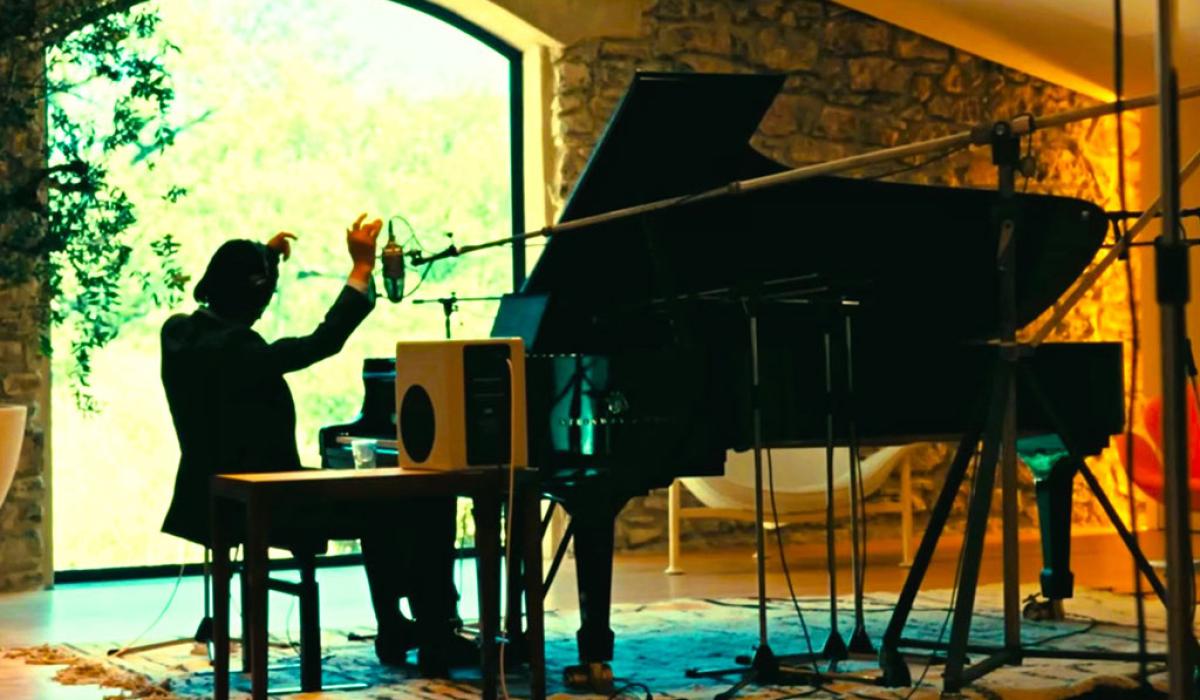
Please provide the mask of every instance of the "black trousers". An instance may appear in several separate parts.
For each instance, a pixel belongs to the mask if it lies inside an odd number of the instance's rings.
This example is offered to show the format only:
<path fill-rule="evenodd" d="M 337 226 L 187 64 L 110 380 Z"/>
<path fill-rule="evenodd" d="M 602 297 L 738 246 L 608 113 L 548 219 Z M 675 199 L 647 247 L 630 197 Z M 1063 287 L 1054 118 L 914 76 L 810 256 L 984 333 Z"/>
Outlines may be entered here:
<path fill-rule="evenodd" d="M 405 623 L 399 608 L 401 598 L 407 598 L 415 620 L 419 643 L 436 642 L 454 631 L 462 623 L 457 613 L 458 595 L 453 581 L 454 549 L 456 530 L 456 502 L 453 498 L 416 501 L 386 512 L 370 513 L 367 527 L 360 540 L 372 603 L 381 635 L 402 634 Z"/>

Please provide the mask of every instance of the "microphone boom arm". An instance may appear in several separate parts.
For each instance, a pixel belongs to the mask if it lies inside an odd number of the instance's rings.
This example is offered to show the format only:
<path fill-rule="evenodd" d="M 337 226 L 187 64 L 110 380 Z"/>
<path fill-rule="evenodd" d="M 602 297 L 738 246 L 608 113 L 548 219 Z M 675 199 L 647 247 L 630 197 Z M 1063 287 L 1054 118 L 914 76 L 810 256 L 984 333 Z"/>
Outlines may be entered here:
<path fill-rule="evenodd" d="M 682 195 L 559 223 L 541 229 L 477 244 L 458 246 L 452 245 L 440 252 L 430 255 L 411 253 L 411 264 L 417 266 L 488 249 L 567 232 L 576 229 L 671 208 L 684 204 L 738 194 L 825 175 L 831 175 L 867 166 L 943 150 L 990 144 L 992 123 L 978 125 L 969 130 L 933 139 L 884 149 L 831 161 L 801 167 L 775 174 L 734 182 L 695 194 Z M 1147 95 L 1141 97 L 1061 112 L 1044 117 L 1022 115 L 1011 119 L 1012 134 L 1016 136 L 1032 133 L 1035 128 L 1057 127 L 1084 120 L 1130 110 L 1146 108 L 1158 104 L 1158 95 Z M 1194 85 L 1178 91 L 1178 101 L 1200 97 L 1200 85 Z"/>

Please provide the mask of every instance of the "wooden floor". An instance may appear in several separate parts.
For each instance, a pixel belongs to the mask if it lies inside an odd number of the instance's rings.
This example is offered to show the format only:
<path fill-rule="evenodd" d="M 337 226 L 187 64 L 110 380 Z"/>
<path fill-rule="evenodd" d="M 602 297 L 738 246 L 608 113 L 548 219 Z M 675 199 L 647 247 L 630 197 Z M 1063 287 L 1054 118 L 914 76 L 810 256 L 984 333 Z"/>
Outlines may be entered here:
<path fill-rule="evenodd" d="M 52 591 L 0 595 L 0 648 L 66 642 L 131 641 L 144 632 L 142 642 L 190 636 L 203 613 L 203 589 L 198 577 L 183 578 L 168 609 L 153 629 L 145 630 L 164 608 L 176 584 L 174 579 L 60 586 Z M 664 554 L 623 555 L 617 559 L 614 578 L 614 601 L 620 603 L 648 602 L 683 597 L 751 597 L 756 594 L 755 563 L 750 547 L 742 550 L 685 551 L 683 576 L 666 576 Z M 1131 561 L 1119 539 L 1111 535 L 1076 536 L 1072 556 L 1077 585 L 1129 592 L 1133 583 Z M 339 629 L 374 626 L 361 567 L 347 567 L 320 571 L 322 624 Z M 64 688 L 48 681 L 54 669 L 31 667 L 0 659 L 0 698 L 62 700 L 104 697 L 97 688 Z M 797 596 L 827 594 L 827 578 L 821 546 L 789 547 L 787 561 Z M 900 566 L 898 542 L 872 542 L 865 587 L 868 592 L 898 592 L 908 571 Z M 947 588 L 953 585 L 959 540 L 947 535 L 927 576 L 925 589 Z M 569 609 L 577 608 L 573 564 L 568 558 L 548 596 L 548 608 Z M 1020 575 L 1021 582 L 1036 582 L 1042 565 L 1036 533 L 1022 540 Z M 271 598 L 271 628 L 276 634 L 296 633 L 297 620 L 287 597 Z M 767 591 L 770 597 L 785 597 L 789 593 L 776 548 L 769 549 Z M 460 567 L 461 613 L 469 619 L 476 611 L 473 568 L 466 562 Z M 1002 573 L 998 542 L 989 538 L 980 581 L 999 581 Z M 1143 537 L 1143 545 L 1151 559 L 1161 555 L 1161 535 L 1152 533 Z M 842 592 L 850 592 L 848 561 L 841 561 L 839 580 Z"/>

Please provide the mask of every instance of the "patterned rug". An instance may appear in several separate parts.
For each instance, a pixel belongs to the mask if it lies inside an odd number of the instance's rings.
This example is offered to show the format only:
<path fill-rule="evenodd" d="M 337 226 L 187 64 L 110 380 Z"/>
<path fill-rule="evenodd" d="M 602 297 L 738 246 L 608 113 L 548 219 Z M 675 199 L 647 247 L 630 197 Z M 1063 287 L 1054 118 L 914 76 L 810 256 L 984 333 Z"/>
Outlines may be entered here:
<path fill-rule="evenodd" d="M 627 686 L 626 698 L 711 698 L 737 679 L 690 679 L 686 670 L 729 668 L 735 657 L 752 653 L 758 637 L 755 601 L 744 599 L 680 599 L 667 602 L 614 606 L 613 627 L 618 639 L 614 668 L 617 689 Z M 113 660 L 105 656 L 106 644 L 9 650 L 4 655 L 34 663 L 66 664 L 55 680 L 64 684 L 96 684 L 110 688 L 98 697 L 167 699 L 211 697 L 212 683 L 205 657 L 186 647 L 174 647 Z M 1032 700 L 1131 697 L 1137 665 L 1128 663 L 1069 660 L 1028 659 L 1023 666 L 1002 668 L 980 679 L 961 695 L 966 698 Z M 370 630 L 343 630 L 324 632 L 324 683 L 361 682 L 369 684 L 367 690 L 276 696 L 287 698 L 333 698 L 353 700 L 404 698 L 478 698 L 479 672 L 457 672 L 451 681 L 416 679 L 414 669 L 389 669 L 376 664 L 371 642 L 351 641 L 352 634 Z M 1023 621 L 1023 642 L 1036 648 L 1129 651 L 1137 649 L 1133 598 L 1107 592 L 1083 590 L 1068 604 L 1068 619 L 1061 622 Z M 748 687 L 739 697 L 769 700 L 789 697 L 929 700 L 940 696 L 940 666 L 911 661 L 913 679 L 924 678 L 918 688 L 887 689 L 851 680 L 833 680 L 820 689 L 804 686 Z M 804 597 L 797 602 L 804 626 L 791 600 L 772 600 L 767 611 L 772 647 L 779 654 L 807 652 L 804 627 L 814 649 L 822 646 L 829 630 L 827 601 Z M 562 669 L 575 661 L 574 631 L 578 623 L 576 611 L 550 612 L 546 616 L 549 694 L 558 698 L 605 698 L 610 696 L 569 693 L 562 684 Z M 947 611 L 949 591 L 922 593 L 904 636 L 926 639 L 948 638 Z M 973 643 L 998 643 L 1002 637 L 999 586 L 980 587 L 971 637 Z M 272 640 L 273 686 L 298 685 L 297 657 L 288 640 Z M 892 612 L 892 597 L 876 595 L 867 598 L 865 621 L 870 637 L 877 642 Z M 1160 605 L 1147 603 L 1150 651 L 1162 651 L 1164 618 Z M 872 676 L 878 672 L 872 661 L 850 661 L 839 666 L 840 672 Z M 529 697 L 524 671 L 510 674 L 507 688 L 512 697 Z M 843 601 L 838 623 L 846 635 L 853 625 L 849 599 Z M 234 676 L 234 697 L 247 698 L 248 678 Z M 1166 686 L 1162 667 L 1154 667 L 1151 679 L 1158 687 Z"/>

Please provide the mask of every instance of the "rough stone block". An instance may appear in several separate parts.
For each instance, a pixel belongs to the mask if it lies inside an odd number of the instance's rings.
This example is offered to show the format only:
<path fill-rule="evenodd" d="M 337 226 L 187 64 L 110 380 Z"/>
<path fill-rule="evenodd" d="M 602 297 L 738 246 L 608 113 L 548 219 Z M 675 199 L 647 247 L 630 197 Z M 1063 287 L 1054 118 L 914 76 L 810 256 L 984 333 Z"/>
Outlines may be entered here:
<path fill-rule="evenodd" d="M 824 27 L 824 45 L 835 54 L 846 56 L 858 56 L 866 54 L 887 52 L 890 47 L 891 29 L 888 25 L 872 20 L 847 15 L 842 17 L 829 20 Z"/>
<path fill-rule="evenodd" d="M 780 13 L 782 4 L 781 0 L 761 0 L 755 3 L 754 8 L 754 12 L 760 17 L 767 19 L 776 19 Z"/>
<path fill-rule="evenodd" d="M 911 64 L 916 74 L 935 76 L 940 76 L 946 72 L 947 64 L 940 62 L 935 62 L 925 61 Z"/>
<path fill-rule="evenodd" d="M 0 509 L 0 532 L 17 532 L 23 530 L 37 530 L 43 521 L 44 508 L 41 502 L 26 502 L 9 500 Z"/>
<path fill-rule="evenodd" d="M 7 574 L 0 573 L 0 591 L 10 592 L 35 590 L 43 588 L 48 584 L 41 572 L 39 566 L 34 569 L 19 573 Z"/>
<path fill-rule="evenodd" d="M 658 518 L 668 511 L 669 507 L 668 500 L 668 495 L 666 490 L 657 490 L 642 498 L 641 504 L 642 508 L 654 517 Z"/>
<path fill-rule="evenodd" d="M 861 132 L 860 121 L 860 114 L 853 110 L 837 107 L 826 106 L 821 112 L 819 123 L 822 131 L 828 138 L 841 141 L 852 140 L 859 138 Z"/>
<path fill-rule="evenodd" d="M 909 84 L 913 76 L 913 69 L 888 57 L 851 58 L 848 62 L 851 89 L 858 92 L 876 91 L 897 94 L 902 94 L 908 91 Z"/>
<path fill-rule="evenodd" d="M 593 133 L 595 128 L 594 119 L 591 113 L 585 110 L 579 110 L 572 113 L 561 115 L 560 119 L 561 123 L 562 133 L 568 135 L 585 135 Z"/>
<path fill-rule="evenodd" d="M 25 529 L 5 535 L 0 540 L 0 569 L 7 572 L 19 571 L 26 567 L 39 565 L 44 553 L 43 543 L 40 531 L 36 529 Z"/>
<path fill-rule="evenodd" d="M 919 75 L 914 77 L 911 85 L 911 94 L 920 102 L 924 103 L 932 96 L 934 89 L 934 83 L 931 77 L 924 75 Z"/>
<path fill-rule="evenodd" d="M 820 44 L 805 32 L 792 29 L 781 29 L 773 26 L 760 29 L 748 48 L 750 60 L 772 70 L 812 70 L 817 67 L 820 56 Z"/>
<path fill-rule="evenodd" d="M 727 25 L 681 24 L 666 26 L 658 35 L 657 47 L 662 53 L 673 54 L 685 52 L 698 52 L 722 55 L 729 55 L 731 47 L 731 34 Z"/>
<path fill-rule="evenodd" d="M 707 72 L 726 73 L 735 72 L 742 73 L 747 72 L 747 68 L 739 63 L 728 58 L 703 54 L 695 54 L 685 53 L 676 57 L 679 62 L 696 72 Z"/>
<path fill-rule="evenodd" d="M 558 87 L 560 92 L 568 92 L 572 90 L 582 89 L 590 84 L 591 80 L 591 73 L 587 65 L 581 63 L 569 62 L 563 62 L 558 65 Z"/>
<path fill-rule="evenodd" d="M 650 58 L 650 47 L 641 41 L 623 40 L 605 40 L 599 46 L 599 56 L 603 58 Z"/>
<path fill-rule="evenodd" d="M 956 95 L 963 95 L 974 91 L 982 85 L 983 77 L 982 73 L 966 64 L 956 62 L 949 65 L 942 75 L 940 82 L 941 87 L 947 94 Z"/>
<path fill-rule="evenodd" d="M 947 120 L 956 120 L 955 115 L 963 109 L 959 106 L 962 100 L 956 98 L 943 95 L 936 95 L 927 103 L 926 108 L 931 116 Z"/>
<path fill-rule="evenodd" d="M 12 367 L 16 367 L 24 364 L 25 355 L 24 346 L 22 343 L 16 340 L 2 340 L 0 343 L 0 366 Z"/>
<path fill-rule="evenodd" d="M 691 17 L 694 13 L 694 3 L 690 0 L 659 0 L 653 10 L 654 15 L 659 18 L 670 19 L 679 19 Z"/>
<path fill-rule="evenodd" d="M 798 132 L 807 133 L 813 128 L 819 119 L 822 106 L 822 101 L 812 96 L 782 94 L 775 101 L 760 124 L 760 129 L 763 134 L 770 136 L 783 136 Z"/>
<path fill-rule="evenodd" d="M 904 59 L 927 59 L 937 61 L 947 61 L 950 57 L 950 49 L 946 46 L 910 32 L 903 32 L 897 38 L 895 48 L 895 56 Z"/>
<path fill-rule="evenodd" d="M 19 397 L 30 396 L 37 392 L 41 386 L 41 378 L 39 374 L 34 372 L 17 372 L 11 373 L 4 377 L 3 384 L 4 392 L 10 396 Z"/>
<path fill-rule="evenodd" d="M 561 95 L 555 98 L 554 106 L 560 118 L 581 109 L 585 106 L 585 101 L 579 92 L 567 95 Z"/>
<path fill-rule="evenodd" d="M 36 474 L 31 476 L 22 476 L 14 479 L 7 498 L 12 501 L 29 500 L 39 499 L 44 495 L 46 490 L 44 477 L 40 474 Z"/>

